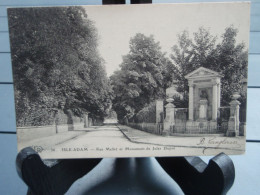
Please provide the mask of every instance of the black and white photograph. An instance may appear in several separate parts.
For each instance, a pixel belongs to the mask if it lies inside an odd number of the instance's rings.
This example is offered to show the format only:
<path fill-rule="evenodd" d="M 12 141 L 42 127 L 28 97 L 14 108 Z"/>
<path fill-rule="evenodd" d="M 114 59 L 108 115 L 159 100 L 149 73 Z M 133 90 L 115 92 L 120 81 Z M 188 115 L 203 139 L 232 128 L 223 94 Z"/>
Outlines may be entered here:
<path fill-rule="evenodd" d="M 223 152 L 227 154 L 241 154 L 245 153 L 248 58 L 250 18 L 250 4 L 246 2 L 238 3 L 212 3 L 129 5 L 35 7 L 8 8 L 8 17 L 15 99 L 18 151 L 31 146 L 43 159 L 124 157 L 175 156 L 214 155 Z"/>

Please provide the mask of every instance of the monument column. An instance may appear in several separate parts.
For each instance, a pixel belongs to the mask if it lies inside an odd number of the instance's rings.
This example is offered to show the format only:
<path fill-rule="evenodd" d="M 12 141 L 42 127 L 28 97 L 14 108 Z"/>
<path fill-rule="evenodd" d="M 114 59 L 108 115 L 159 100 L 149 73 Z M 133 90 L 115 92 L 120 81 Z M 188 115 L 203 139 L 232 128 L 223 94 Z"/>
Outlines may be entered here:
<path fill-rule="evenodd" d="M 194 91 L 193 93 L 194 89 L 194 86 L 193 81 L 189 81 L 189 120 L 193 121 L 194 120 L 193 115 L 194 117 L 194 111 L 193 106 L 194 108 L 194 101 L 193 103 L 194 99 L 193 95 Z"/>
<path fill-rule="evenodd" d="M 218 109 L 220 107 L 221 101 L 221 86 L 220 81 L 217 86 L 218 92 Z"/>
<path fill-rule="evenodd" d="M 218 102 L 219 97 L 218 99 L 218 84 L 217 80 L 214 80 L 213 88 L 212 99 L 212 120 L 215 121 L 217 120 L 217 116 L 218 106 L 219 103 Z"/>

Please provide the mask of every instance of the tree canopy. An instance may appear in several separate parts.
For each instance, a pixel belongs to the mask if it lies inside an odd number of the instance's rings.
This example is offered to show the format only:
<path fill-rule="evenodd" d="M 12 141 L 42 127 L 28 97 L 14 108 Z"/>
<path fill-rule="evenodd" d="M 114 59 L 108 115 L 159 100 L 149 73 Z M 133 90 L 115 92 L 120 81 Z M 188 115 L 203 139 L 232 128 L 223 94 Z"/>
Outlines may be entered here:
<path fill-rule="evenodd" d="M 169 60 L 161 50 L 159 43 L 154 40 L 153 36 L 148 37 L 139 33 L 134 36 L 130 41 L 130 51 L 123 59 L 120 70 L 114 73 L 111 77 L 112 86 L 115 93 L 114 106 L 120 120 L 124 117 L 131 118 L 143 109 L 150 106 L 154 100 L 165 97 L 165 89 L 174 83 L 177 84 L 177 90 L 183 94 L 183 100 L 177 98 L 175 103 L 184 107 L 188 106 L 188 83 L 184 76 L 200 67 L 205 67 L 220 73 L 224 76 L 221 81 L 222 85 L 222 105 L 227 106 L 231 100 L 231 95 L 235 92 L 239 92 L 242 96 L 240 100 L 242 104 L 246 102 L 246 93 L 240 81 L 247 78 L 247 51 L 244 43 L 236 43 L 238 30 L 231 26 L 226 28 L 221 37 L 213 36 L 208 29 L 201 27 L 195 32 L 190 36 L 187 30 L 178 35 L 178 42 L 172 47 L 172 51 Z"/>
<path fill-rule="evenodd" d="M 112 91 L 104 67 L 104 61 L 101 57 L 98 51 L 98 34 L 93 22 L 88 17 L 84 9 L 80 7 L 54 7 L 50 8 L 34 8 L 12 9 L 8 10 L 11 47 L 14 81 L 16 100 L 16 108 L 18 125 L 41 125 L 50 124 L 53 120 L 53 114 L 57 109 L 61 109 L 60 105 L 63 104 L 66 110 L 70 110 L 75 116 L 80 116 L 86 111 L 91 111 L 90 115 L 103 117 L 105 112 L 106 107 L 110 104 Z"/>
<path fill-rule="evenodd" d="M 123 56 L 123 61 L 120 66 L 121 70 L 115 72 L 111 77 L 111 82 L 115 95 L 115 99 L 113 100 L 113 104 L 114 108 L 118 115 L 118 118 L 121 119 L 126 116 L 126 117 L 130 118 L 139 111 L 146 105 L 147 105 L 157 98 L 164 97 L 165 94 L 164 77 L 166 69 L 165 69 L 167 61 L 165 55 L 161 50 L 159 43 L 154 40 L 153 36 L 146 36 L 138 32 L 134 37 L 131 38 L 129 43 L 130 51 L 127 55 Z"/>
<path fill-rule="evenodd" d="M 242 96 L 241 102 L 245 100 L 246 91 L 244 91 L 240 81 L 247 78 L 247 51 L 244 43 L 237 43 L 236 41 L 238 30 L 231 26 L 226 28 L 219 41 L 216 36 L 212 36 L 208 30 L 202 27 L 190 37 L 188 32 L 184 31 L 178 35 L 178 43 L 172 47 L 172 52 L 171 56 L 172 62 L 168 67 L 168 74 L 170 74 L 172 79 L 176 80 L 178 84 L 178 90 L 184 93 L 184 98 L 187 102 L 188 90 L 188 85 L 187 80 L 183 77 L 187 74 L 200 67 L 205 67 L 220 73 L 224 76 L 221 80 L 222 88 L 222 104 L 227 106 L 231 99 L 231 95 L 235 92 L 239 92 Z"/>

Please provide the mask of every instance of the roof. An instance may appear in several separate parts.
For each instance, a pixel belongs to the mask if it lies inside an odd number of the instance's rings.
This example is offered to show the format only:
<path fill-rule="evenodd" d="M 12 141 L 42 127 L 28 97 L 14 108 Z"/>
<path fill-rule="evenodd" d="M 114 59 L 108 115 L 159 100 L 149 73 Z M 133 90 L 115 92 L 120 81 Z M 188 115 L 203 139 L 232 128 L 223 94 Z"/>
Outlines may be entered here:
<path fill-rule="evenodd" d="M 204 67 L 201 67 L 193 71 L 185 76 L 186 79 L 194 78 L 198 78 L 213 77 L 224 77 L 221 74 L 215 71 L 208 69 Z"/>

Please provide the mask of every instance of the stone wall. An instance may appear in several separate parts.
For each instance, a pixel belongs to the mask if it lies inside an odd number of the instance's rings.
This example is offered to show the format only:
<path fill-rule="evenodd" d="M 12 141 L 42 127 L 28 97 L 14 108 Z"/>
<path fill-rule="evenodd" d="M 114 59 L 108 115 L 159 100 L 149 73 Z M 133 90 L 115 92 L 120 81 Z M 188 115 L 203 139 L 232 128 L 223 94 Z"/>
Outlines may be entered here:
<path fill-rule="evenodd" d="M 22 127 L 17 127 L 17 132 L 18 142 L 30 141 L 31 140 L 39 138 L 51 136 L 56 134 L 59 133 L 67 132 L 73 130 L 82 130 L 84 127 L 84 123 L 82 122 L 79 123 L 69 124 L 54 125 L 46 126 Z"/>
<path fill-rule="evenodd" d="M 38 138 L 50 136 L 56 134 L 56 127 L 55 125 L 51 125 L 49 126 L 43 126 L 25 127 L 17 127 L 17 134 L 18 142 L 22 142 L 32 140 Z"/>

